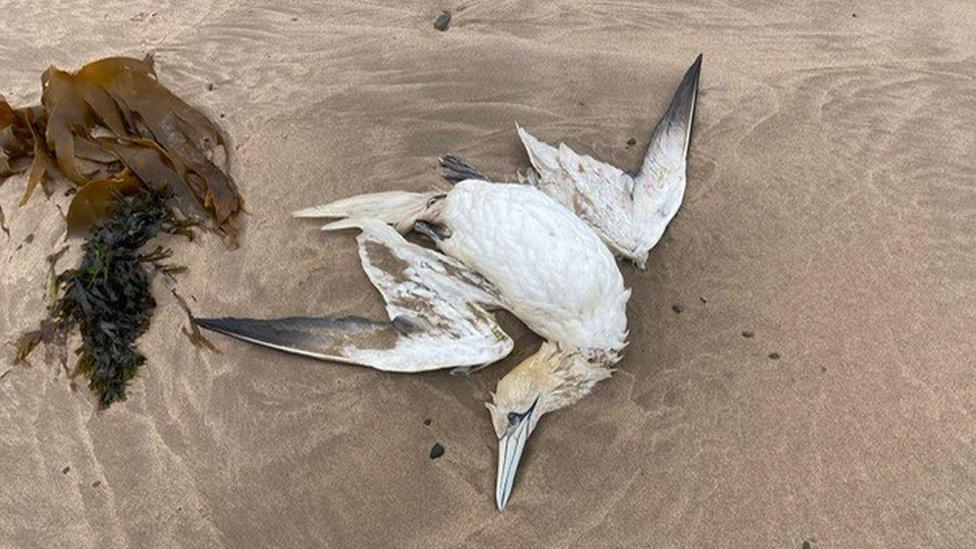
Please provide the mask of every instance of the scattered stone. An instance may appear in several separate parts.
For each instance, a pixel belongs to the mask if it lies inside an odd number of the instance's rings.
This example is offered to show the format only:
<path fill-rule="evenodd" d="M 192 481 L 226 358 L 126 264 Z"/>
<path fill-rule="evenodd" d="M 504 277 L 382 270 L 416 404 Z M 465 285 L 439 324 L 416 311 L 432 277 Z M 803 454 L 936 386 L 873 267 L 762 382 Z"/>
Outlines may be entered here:
<path fill-rule="evenodd" d="M 699 299 L 700 300 L 702 304 L 707 304 L 707 300 L 703 297 L 700 296 Z"/>
<path fill-rule="evenodd" d="M 212 91 L 215 87 L 214 83 L 210 82 L 209 81 L 206 85 L 207 92 L 208 91 Z"/>
<path fill-rule="evenodd" d="M 856 13 L 853 13 L 852 16 L 854 18 L 858 17 L 857 16 Z"/>
<path fill-rule="evenodd" d="M 780 359 L 781 356 L 779 352 L 775 352 L 775 351 L 768 355 L 770 359 L 775 360 L 776 360 Z"/>
<path fill-rule="evenodd" d="M 627 141 L 627 144 L 628 146 L 632 146 L 636 144 L 637 142 L 635 138 L 631 138 Z"/>
<path fill-rule="evenodd" d="M 94 488 L 98 488 L 101 484 L 101 481 L 97 480 L 90 485 Z"/>
<path fill-rule="evenodd" d="M 673 304 L 671 308 L 674 313 L 676 314 L 680 314 L 682 313 L 684 309 L 682 305 L 680 304 Z"/>
<path fill-rule="evenodd" d="M 292 17 L 291 20 L 293 22 L 298 21 L 298 17 Z"/>
<path fill-rule="evenodd" d="M 808 541 L 804 540 L 802 544 L 802 549 L 812 549 L 812 545 L 810 541 Z"/>
<path fill-rule="evenodd" d="M 444 455 L 445 450 L 442 444 L 438 442 L 434 444 L 430 451 L 429 455 L 430 459 L 435 459 L 439 458 Z"/>
<path fill-rule="evenodd" d="M 428 418 L 424 420 L 424 425 L 426 426 L 430 426 L 432 422 L 433 421 L 429 418 Z"/>
<path fill-rule="evenodd" d="M 24 242 L 26 244 L 30 244 L 34 241 L 34 237 L 35 238 L 33 233 L 27 235 L 27 237 L 25 237 Z"/>
<path fill-rule="evenodd" d="M 70 471 L 70 466 L 65 466 L 61 471 L 61 472 L 63 475 L 67 475 Z"/>
<path fill-rule="evenodd" d="M 754 335 L 755 334 L 751 331 L 743 331 L 741 335 L 745 338 L 752 338 Z"/>
<path fill-rule="evenodd" d="M 436 18 L 434 24 L 434 28 L 442 32 L 447 30 L 451 21 L 451 13 L 445 10 Z"/>
<path fill-rule="evenodd" d="M 821 368 L 821 373 L 825 373 L 827 372 L 827 368 L 823 366 Z"/>

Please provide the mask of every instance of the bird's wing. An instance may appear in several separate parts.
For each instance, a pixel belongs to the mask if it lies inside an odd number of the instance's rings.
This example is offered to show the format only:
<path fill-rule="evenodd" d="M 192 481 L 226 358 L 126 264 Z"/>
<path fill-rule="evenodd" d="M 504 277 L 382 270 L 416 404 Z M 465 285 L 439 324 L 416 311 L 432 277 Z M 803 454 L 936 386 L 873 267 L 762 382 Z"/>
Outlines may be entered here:
<path fill-rule="evenodd" d="M 536 186 L 576 213 L 597 231 L 614 252 L 642 262 L 648 252 L 658 241 L 681 204 L 685 187 L 686 162 L 698 89 L 702 55 L 699 56 L 684 77 L 667 111 L 655 128 L 640 171 L 634 177 L 614 166 L 577 153 L 564 144 L 554 147 L 539 141 L 522 128 L 517 129 L 538 177 L 524 179 Z"/>
<path fill-rule="evenodd" d="M 288 318 L 267 320 L 228 318 L 194 320 L 202 327 L 260 345 L 320 359 L 364 365 L 383 370 L 401 372 L 416 372 L 456 366 L 470 366 L 491 363 L 507 355 L 512 350 L 513 342 L 486 309 L 502 305 L 495 288 L 480 275 L 442 254 L 410 243 L 388 225 L 376 220 L 348 219 L 328 225 L 324 229 L 360 228 L 359 252 L 364 270 L 373 284 L 382 294 L 390 320 L 378 321 L 357 317 L 331 318 Z"/>
<path fill-rule="evenodd" d="M 702 56 L 700 55 L 686 72 L 665 114 L 655 127 L 640 171 L 635 178 L 633 198 L 636 223 L 645 229 L 640 235 L 639 247 L 649 251 L 658 241 L 681 205 L 686 185 L 687 160 L 698 93 Z"/>
<path fill-rule="evenodd" d="M 626 255 L 634 238 L 632 192 L 634 185 L 633 177 L 614 166 L 599 161 L 587 155 L 580 155 L 564 144 L 554 147 L 538 140 L 521 127 L 516 128 L 538 177 L 523 178 L 575 213 L 592 227 L 615 253 Z"/>

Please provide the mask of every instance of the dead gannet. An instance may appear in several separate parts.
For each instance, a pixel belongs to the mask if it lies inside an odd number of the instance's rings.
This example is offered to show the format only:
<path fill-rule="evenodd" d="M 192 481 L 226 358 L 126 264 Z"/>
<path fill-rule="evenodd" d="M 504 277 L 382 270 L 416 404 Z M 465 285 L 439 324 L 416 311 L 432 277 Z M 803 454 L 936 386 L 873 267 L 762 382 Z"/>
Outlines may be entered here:
<path fill-rule="evenodd" d="M 546 340 L 537 352 L 507 373 L 498 383 L 488 408 L 499 441 L 496 504 L 499 510 L 506 508 L 525 443 L 543 415 L 579 401 L 601 380 L 608 378 L 627 341 L 626 303 L 630 295 L 610 249 L 623 253 L 606 239 L 592 220 L 531 185 L 496 183 L 471 178 L 459 182 L 449 191 L 376 193 L 354 197 L 296 212 L 297 217 L 340 218 L 322 228 L 326 230 L 358 228 L 359 254 L 366 274 L 385 300 L 388 320 L 372 320 L 359 317 L 297 317 L 277 319 L 201 318 L 194 320 L 202 327 L 260 345 L 325 360 L 358 364 L 395 372 L 418 372 L 442 368 L 490 364 L 508 355 L 514 345 L 489 311 L 507 309 Z M 430 236 L 441 252 L 409 243 L 400 233 L 415 229 Z M 612 214 L 625 219 L 636 206 L 617 202 L 604 207 L 627 207 L 628 214 Z"/>
<path fill-rule="evenodd" d="M 450 192 L 411 193 L 399 192 L 360 196 L 295 213 L 302 217 L 349 217 L 325 226 L 325 230 L 359 228 L 359 251 L 364 270 L 385 301 L 389 320 L 379 321 L 361 318 L 195 319 L 199 326 L 264 346 L 326 360 L 359 364 L 395 372 L 416 372 L 448 367 L 489 364 L 506 356 L 514 347 L 489 310 L 506 308 L 547 340 L 538 352 L 518 365 L 498 383 L 490 408 L 493 425 L 500 441 L 496 501 L 499 510 L 506 506 L 524 445 L 542 415 L 578 401 L 600 380 L 610 377 L 610 367 L 618 360 L 627 335 L 626 303 L 629 295 L 613 256 L 594 231 L 568 210 L 532 186 L 469 180 L 457 184 Z M 406 229 L 414 225 L 431 236 L 446 255 L 409 242 L 387 223 Z"/>

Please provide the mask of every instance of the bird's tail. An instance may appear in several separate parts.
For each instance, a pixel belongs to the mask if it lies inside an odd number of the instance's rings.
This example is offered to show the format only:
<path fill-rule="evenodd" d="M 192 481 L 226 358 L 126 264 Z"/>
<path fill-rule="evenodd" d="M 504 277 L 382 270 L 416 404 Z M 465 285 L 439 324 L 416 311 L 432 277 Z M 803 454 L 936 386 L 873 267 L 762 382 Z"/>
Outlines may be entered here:
<path fill-rule="evenodd" d="M 355 196 L 327 204 L 308 208 L 293 212 L 294 217 L 311 218 L 349 218 L 374 219 L 393 225 L 401 234 L 410 231 L 417 220 L 423 217 L 430 207 L 436 203 L 447 194 L 442 191 L 433 191 L 420 193 L 396 191 Z"/>
<path fill-rule="evenodd" d="M 482 172 L 470 164 L 463 158 L 452 154 L 448 154 L 439 158 L 439 163 L 444 170 L 442 174 L 444 178 L 453 183 L 457 183 L 461 181 L 471 179 L 485 181 L 489 181 L 488 177 Z"/>

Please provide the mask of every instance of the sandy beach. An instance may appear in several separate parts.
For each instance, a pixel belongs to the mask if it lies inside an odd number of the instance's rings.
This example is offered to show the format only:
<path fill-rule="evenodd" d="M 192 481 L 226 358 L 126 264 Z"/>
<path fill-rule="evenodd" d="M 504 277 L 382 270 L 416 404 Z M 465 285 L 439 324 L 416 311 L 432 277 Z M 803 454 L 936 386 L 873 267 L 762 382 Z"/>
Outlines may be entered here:
<path fill-rule="evenodd" d="M 36 353 L 30 367 L 14 366 L 9 351 L 0 356 L 0 547 L 535 546 L 626 547 L 963 547 L 976 538 L 976 59 L 976 9 L 971 2 L 886 2 L 626 1 L 365 2 L 129 1 L 0 2 L 0 92 L 13 106 L 38 102 L 40 73 L 51 64 L 71 70 L 101 56 L 154 54 L 161 82 L 220 122 L 232 141 L 232 172 L 250 210 L 239 249 L 229 251 L 214 234 L 178 244 L 174 261 L 191 267 L 174 285 L 196 314 L 254 316 L 345 314 L 383 315 L 382 302 L 361 271 L 350 234 L 322 234 L 315 223 L 290 218 L 292 210 L 364 192 L 439 187 L 438 155 L 457 152 L 500 180 L 529 164 L 515 133 L 516 121 L 539 136 L 633 171 L 684 70 L 701 51 L 704 61 L 684 205 L 643 271 L 622 264 L 630 298 L 630 344 L 616 374 L 580 404 L 543 418 L 525 453 L 511 505 L 501 514 L 493 508 L 497 443 L 484 404 L 499 377 L 540 342 L 516 320 L 505 318 L 517 355 L 467 377 L 448 374 L 399 375 L 302 359 L 211 335 L 221 354 L 195 348 L 180 331 L 188 322 L 164 279 L 154 281 L 159 307 L 140 347 L 149 359 L 124 403 L 96 413 L 92 398 Z M 62 245 L 66 183 L 18 208 L 26 177 L 20 175 L 0 187 L 9 236 L 0 231 L 0 340 L 9 342 L 44 316 L 47 255 Z M 454 15 L 446 33 L 432 27 L 444 8 Z M 436 441 L 446 449 L 439 460 L 427 456 Z M 62 268 L 79 257 L 74 240 Z"/>

